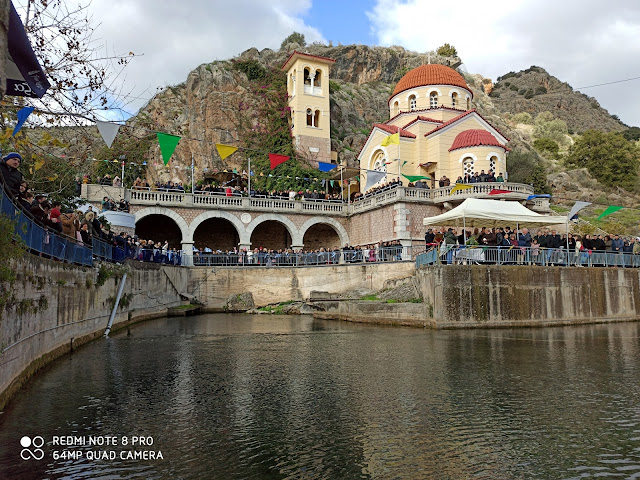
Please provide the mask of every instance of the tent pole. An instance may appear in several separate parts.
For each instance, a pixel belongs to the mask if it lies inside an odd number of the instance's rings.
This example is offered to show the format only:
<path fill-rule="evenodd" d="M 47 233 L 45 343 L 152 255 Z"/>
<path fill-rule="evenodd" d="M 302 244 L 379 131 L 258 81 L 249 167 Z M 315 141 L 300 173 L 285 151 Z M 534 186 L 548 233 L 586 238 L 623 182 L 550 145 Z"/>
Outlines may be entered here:
<path fill-rule="evenodd" d="M 463 239 L 465 247 L 466 245 L 466 239 L 467 241 L 466 234 L 466 220 L 464 214 L 463 217 Z"/>

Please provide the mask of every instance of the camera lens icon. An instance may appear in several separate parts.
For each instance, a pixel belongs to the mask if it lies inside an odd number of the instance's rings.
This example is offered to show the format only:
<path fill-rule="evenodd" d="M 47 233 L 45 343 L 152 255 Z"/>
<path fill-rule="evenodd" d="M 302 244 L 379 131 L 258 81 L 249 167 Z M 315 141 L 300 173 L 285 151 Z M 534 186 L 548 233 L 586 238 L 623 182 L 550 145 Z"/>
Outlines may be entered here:
<path fill-rule="evenodd" d="M 32 438 L 28 436 L 23 436 L 20 440 L 20 444 L 23 448 L 21 451 L 20 455 L 23 460 L 28 460 L 32 459 L 37 460 L 42 460 L 44 457 L 44 451 L 41 447 L 43 446 L 45 442 L 43 436 L 35 436 Z"/>

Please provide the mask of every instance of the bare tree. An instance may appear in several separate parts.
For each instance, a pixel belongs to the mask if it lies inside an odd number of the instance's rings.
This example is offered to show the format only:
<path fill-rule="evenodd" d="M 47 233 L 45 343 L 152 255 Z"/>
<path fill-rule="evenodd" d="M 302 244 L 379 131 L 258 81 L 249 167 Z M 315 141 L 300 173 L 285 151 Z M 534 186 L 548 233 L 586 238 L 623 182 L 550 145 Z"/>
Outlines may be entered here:
<path fill-rule="evenodd" d="M 42 100 L 44 109 L 54 113 L 45 117 L 49 124 L 68 124 L 78 123 L 78 119 L 93 120 L 105 117 L 95 115 L 101 110 L 123 110 L 130 101 L 129 96 L 131 92 L 124 92 L 118 81 L 129 62 L 134 56 L 133 51 L 124 54 L 111 51 L 106 43 L 95 37 L 98 26 L 89 13 L 90 1 L 71 7 L 69 2 L 61 0 L 22 0 L 27 3 L 23 8 L 23 22 L 35 53 L 42 63 L 46 74 L 51 84 L 51 88 Z"/>

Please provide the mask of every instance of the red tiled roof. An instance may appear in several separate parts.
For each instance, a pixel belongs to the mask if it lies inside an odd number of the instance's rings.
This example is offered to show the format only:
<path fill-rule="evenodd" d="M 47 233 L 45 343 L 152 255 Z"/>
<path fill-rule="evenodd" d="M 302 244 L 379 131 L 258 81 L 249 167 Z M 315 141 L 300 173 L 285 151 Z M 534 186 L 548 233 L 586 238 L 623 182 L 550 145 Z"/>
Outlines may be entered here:
<path fill-rule="evenodd" d="M 419 121 L 423 121 L 433 123 L 441 124 L 444 122 L 443 121 L 422 116 L 417 116 L 416 118 L 401 128 L 405 129 L 411 125 Z"/>
<path fill-rule="evenodd" d="M 449 151 L 453 151 L 458 149 L 477 146 L 496 146 L 508 150 L 505 146 L 500 143 L 490 132 L 480 129 L 470 129 L 462 132 L 457 135 Z"/>
<path fill-rule="evenodd" d="M 388 124 L 397 118 L 403 115 L 411 115 L 423 112 L 427 112 L 437 110 L 448 110 L 462 112 L 466 112 L 466 109 L 459 109 L 445 106 L 441 106 L 435 107 L 431 107 L 427 109 L 420 109 L 412 111 L 402 111 L 383 123 Z"/>
<path fill-rule="evenodd" d="M 461 87 L 472 93 L 469 88 L 464 79 L 458 72 L 448 66 L 436 64 L 429 64 L 420 66 L 410 71 L 402 77 L 396 86 L 391 96 L 392 97 L 401 92 L 416 87 L 432 85 L 448 85 Z"/>
<path fill-rule="evenodd" d="M 391 134 L 395 134 L 399 131 L 401 137 L 410 138 L 416 138 L 416 135 L 408 131 L 398 127 L 384 124 L 374 124 L 374 128 L 376 127 L 381 129 Z"/>
<path fill-rule="evenodd" d="M 444 128 L 473 113 L 475 113 L 486 122 L 502 136 L 508 141 L 510 140 L 498 129 L 485 119 L 482 115 L 478 113 L 476 109 L 472 109 L 440 125 L 424 135 L 426 137 Z"/>
<path fill-rule="evenodd" d="M 336 62 L 336 60 L 331 58 L 314 55 L 309 54 L 301 52 L 294 50 L 284 63 L 281 68 L 281 70 L 285 70 L 285 68 L 289 62 L 296 54 L 300 56 L 311 58 L 318 59 L 328 62 L 332 64 Z"/>

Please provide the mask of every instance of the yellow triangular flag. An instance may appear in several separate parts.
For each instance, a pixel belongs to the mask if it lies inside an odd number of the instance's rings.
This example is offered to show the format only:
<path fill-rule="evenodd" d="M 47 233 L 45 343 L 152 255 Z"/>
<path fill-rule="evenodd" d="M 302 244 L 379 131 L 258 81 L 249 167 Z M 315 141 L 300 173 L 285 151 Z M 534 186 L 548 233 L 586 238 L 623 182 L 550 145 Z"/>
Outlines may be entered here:
<path fill-rule="evenodd" d="M 224 144 L 216 144 L 216 148 L 222 160 L 223 160 L 234 153 L 234 152 L 238 150 L 238 147 L 226 145 Z"/>
<path fill-rule="evenodd" d="M 452 194 L 458 191 L 460 191 L 468 189 L 473 188 L 473 185 L 460 184 L 456 184 L 454 187 L 454 188 L 451 189 L 450 194 Z"/>
<path fill-rule="evenodd" d="M 399 145 L 400 142 L 399 137 L 399 132 L 394 134 L 393 134 L 386 137 L 384 139 L 380 145 L 382 146 L 386 146 L 394 144 Z"/>

